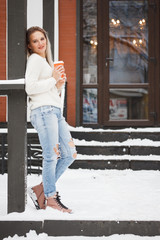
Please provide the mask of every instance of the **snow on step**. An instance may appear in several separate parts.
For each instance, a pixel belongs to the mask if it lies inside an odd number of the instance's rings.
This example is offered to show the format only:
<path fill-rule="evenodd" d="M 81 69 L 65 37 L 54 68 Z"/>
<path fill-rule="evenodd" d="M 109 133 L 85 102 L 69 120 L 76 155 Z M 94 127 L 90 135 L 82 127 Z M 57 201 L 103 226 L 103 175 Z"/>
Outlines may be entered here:
<path fill-rule="evenodd" d="M 149 161 L 160 161 L 160 156 L 158 155 L 153 155 L 151 154 L 146 156 L 136 155 L 89 155 L 81 154 L 77 154 L 77 160 L 127 160 L 132 161 L 130 160 L 144 161 L 142 160 Z"/>
<path fill-rule="evenodd" d="M 90 141 L 74 139 L 74 142 L 76 146 L 146 146 L 159 147 L 160 145 L 160 141 L 155 141 L 147 139 L 128 139 L 127 141 L 121 142 L 116 141 L 112 142 L 106 142 L 94 141 Z"/>
<path fill-rule="evenodd" d="M 153 127 L 137 128 L 133 128 L 129 127 L 131 128 L 115 129 L 99 129 L 101 128 L 97 129 L 88 128 L 80 127 L 75 127 L 69 126 L 70 131 L 83 132 L 160 132 L 160 127 Z"/>

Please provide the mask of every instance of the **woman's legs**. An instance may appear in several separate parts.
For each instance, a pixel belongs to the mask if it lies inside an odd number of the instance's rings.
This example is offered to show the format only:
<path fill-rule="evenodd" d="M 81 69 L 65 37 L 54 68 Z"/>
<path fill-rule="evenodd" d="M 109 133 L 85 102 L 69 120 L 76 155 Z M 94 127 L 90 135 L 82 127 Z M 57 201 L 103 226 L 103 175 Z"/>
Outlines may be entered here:
<path fill-rule="evenodd" d="M 55 174 L 58 155 L 57 156 L 58 136 L 58 120 L 56 114 L 54 114 L 53 109 L 51 106 L 45 106 L 36 109 L 32 111 L 31 120 L 32 123 L 36 130 L 37 130 L 39 138 L 43 153 L 43 167 L 42 174 L 44 191 L 45 197 L 49 197 L 54 195 L 56 193 L 55 180 Z"/>
<path fill-rule="evenodd" d="M 61 109 L 50 106 L 45 106 L 36 109 L 32 111 L 31 118 L 31 122 L 34 127 L 37 130 L 40 142 L 43 152 L 43 171 L 42 171 L 44 191 L 46 199 L 54 196 L 54 198 L 47 201 L 47 205 L 49 204 L 52 208 L 56 204 L 58 211 L 59 203 L 64 212 L 65 211 L 69 212 L 72 211 L 62 205 L 56 192 L 56 188 L 55 184 L 58 179 L 68 167 L 75 159 L 77 154 L 76 151 L 75 146 L 72 139 L 69 131 L 68 126 L 64 118 L 61 114 Z"/>

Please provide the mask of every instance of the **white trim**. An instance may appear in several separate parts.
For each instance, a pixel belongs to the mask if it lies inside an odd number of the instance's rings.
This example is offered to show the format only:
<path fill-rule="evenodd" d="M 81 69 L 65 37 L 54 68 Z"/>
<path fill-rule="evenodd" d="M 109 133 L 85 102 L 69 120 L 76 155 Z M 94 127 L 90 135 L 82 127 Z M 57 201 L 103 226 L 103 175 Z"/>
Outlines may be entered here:
<path fill-rule="evenodd" d="M 38 26 L 42 28 L 43 28 L 43 1 L 45 0 L 27 0 L 27 29 L 33 26 Z M 28 96 L 27 98 L 27 122 L 30 122 L 30 110 L 28 102 Z"/>
<path fill-rule="evenodd" d="M 59 59 L 59 0 L 55 0 L 54 3 L 54 61 L 58 61 Z M 61 109 L 63 115 L 64 102 L 65 96 L 65 87 L 66 85 L 62 88 L 61 93 Z"/>
<path fill-rule="evenodd" d="M 55 0 L 54 3 L 54 61 L 58 61 L 59 59 L 59 0 Z"/>
<path fill-rule="evenodd" d="M 43 0 L 27 0 L 27 28 L 29 28 L 33 26 L 38 26 L 42 28 L 43 26 Z"/>
<path fill-rule="evenodd" d="M 0 81 L 0 85 L 13 84 L 25 84 L 25 79 L 23 78 L 21 79 L 7 80 L 2 80 Z"/>

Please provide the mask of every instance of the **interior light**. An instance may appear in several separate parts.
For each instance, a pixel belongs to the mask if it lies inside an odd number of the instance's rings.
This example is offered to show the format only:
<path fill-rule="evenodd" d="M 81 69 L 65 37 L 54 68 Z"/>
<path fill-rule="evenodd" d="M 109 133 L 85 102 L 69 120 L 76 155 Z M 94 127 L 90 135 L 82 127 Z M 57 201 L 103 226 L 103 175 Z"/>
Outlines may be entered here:
<path fill-rule="evenodd" d="M 136 44 L 136 40 L 134 38 L 133 43 L 135 46 Z"/>

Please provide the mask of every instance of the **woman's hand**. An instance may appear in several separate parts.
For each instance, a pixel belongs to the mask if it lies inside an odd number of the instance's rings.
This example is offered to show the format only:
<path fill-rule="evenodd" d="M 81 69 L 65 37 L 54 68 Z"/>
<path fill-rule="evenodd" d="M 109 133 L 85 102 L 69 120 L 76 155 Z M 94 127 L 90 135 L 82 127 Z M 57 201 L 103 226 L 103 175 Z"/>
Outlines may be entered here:
<path fill-rule="evenodd" d="M 57 83 L 60 79 L 62 74 L 64 75 L 64 71 L 65 71 L 63 66 L 59 66 L 56 68 L 54 68 L 52 76 L 53 76 L 53 77 L 56 81 Z"/>
<path fill-rule="evenodd" d="M 56 86 L 58 90 L 62 88 L 62 87 L 65 83 L 66 79 L 66 77 L 63 77 L 63 78 L 58 81 L 57 80 Z M 65 74 L 64 74 L 65 76 L 67 75 Z"/>
<path fill-rule="evenodd" d="M 62 88 L 62 87 L 65 83 L 66 79 L 66 76 L 65 71 L 63 66 L 59 66 L 56 68 L 54 68 L 53 73 L 53 78 L 57 79 L 56 80 L 56 86 L 58 90 Z"/>

